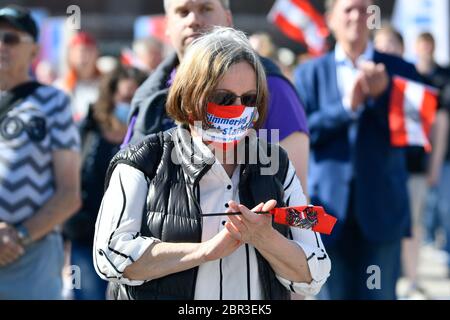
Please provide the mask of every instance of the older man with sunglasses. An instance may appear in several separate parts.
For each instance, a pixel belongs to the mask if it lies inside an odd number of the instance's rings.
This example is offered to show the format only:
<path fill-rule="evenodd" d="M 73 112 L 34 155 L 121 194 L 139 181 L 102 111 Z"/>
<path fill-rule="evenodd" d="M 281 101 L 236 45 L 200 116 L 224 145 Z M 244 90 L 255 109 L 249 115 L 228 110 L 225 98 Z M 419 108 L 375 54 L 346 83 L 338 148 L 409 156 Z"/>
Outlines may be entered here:
<path fill-rule="evenodd" d="M 26 9 L 15 6 L 0 8 L 0 299 L 60 299 L 62 290 L 61 274 L 63 262 L 62 238 L 56 228 L 78 209 L 80 203 L 79 190 L 79 142 L 78 131 L 73 123 L 68 98 L 60 91 L 33 81 L 29 75 L 30 66 L 38 51 L 38 29 L 34 20 Z"/>
<path fill-rule="evenodd" d="M 139 89 L 134 97 L 130 121 L 130 129 L 125 142 L 136 141 L 148 134 L 166 130 L 174 126 L 174 121 L 167 116 L 165 110 L 165 103 L 168 90 L 176 73 L 176 69 L 183 57 L 186 49 L 192 41 L 215 26 L 233 26 L 229 0 L 165 0 L 164 4 L 167 20 L 167 28 L 166 32 L 176 52 L 165 60 Z M 301 181 L 304 192 L 307 193 L 307 171 L 309 152 L 309 139 L 305 113 L 295 89 L 285 77 L 274 63 L 267 59 L 261 58 L 268 78 L 268 85 L 270 93 L 268 116 L 263 128 L 269 130 L 279 130 L 279 140 L 282 147 L 287 151 Z M 276 137 L 268 135 L 269 140 L 274 141 Z"/>

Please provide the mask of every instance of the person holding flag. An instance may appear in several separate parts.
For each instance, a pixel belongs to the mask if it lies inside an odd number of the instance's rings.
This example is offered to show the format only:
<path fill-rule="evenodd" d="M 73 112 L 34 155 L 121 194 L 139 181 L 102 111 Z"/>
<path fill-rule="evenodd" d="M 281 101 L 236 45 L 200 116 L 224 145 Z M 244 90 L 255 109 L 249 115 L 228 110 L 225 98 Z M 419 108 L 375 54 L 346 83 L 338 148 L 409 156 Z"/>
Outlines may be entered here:
<path fill-rule="evenodd" d="M 323 236 L 333 263 L 333 272 L 326 285 L 330 299 L 396 299 L 396 283 L 399 276 L 400 240 L 410 232 L 410 219 L 404 147 L 392 146 L 388 114 L 394 74 L 419 82 L 420 78 L 413 66 L 399 58 L 377 52 L 370 40 L 370 31 L 368 27 L 368 7 L 374 3 L 370 0 L 328 0 L 327 4 L 327 22 L 336 39 L 336 48 L 328 54 L 299 66 L 295 73 L 295 83 L 304 103 L 310 128 L 311 152 L 309 187 L 312 203 L 323 206 L 340 221 L 330 237 Z"/>
<path fill-rule="evenodd" d="M 107 187 L 97 219 L 94 246 L 94 260 L 97 273 L 104 279 L 110 281 L 110 297 L 116 299 L 163 299 L 230 300 L 290 299 L 290 292 L 312 295 L 317 294 L 329 275 L 331 263 L 318 233 L 313 231 L 329 232 L 334 222 L 321 208 L 306 207 L 306 198 L 293 166 L 284 150 L 256 137 L 255 129 L 261 128 L 267 111 L 268 92 L 264 70 L 257 56 L 243 33 L 230 28 L 217 27 L 214 31 L 195 40 L 187 50 L 169 92 L 166 106 L 169 115 L 178 122 L 178 126 L 162 133 L 148 136 L 140 143 L 128 147 L 115 156 L 110 165 L 106 180 Z M 292 206 L 291 211 L 276 208 Z"/>

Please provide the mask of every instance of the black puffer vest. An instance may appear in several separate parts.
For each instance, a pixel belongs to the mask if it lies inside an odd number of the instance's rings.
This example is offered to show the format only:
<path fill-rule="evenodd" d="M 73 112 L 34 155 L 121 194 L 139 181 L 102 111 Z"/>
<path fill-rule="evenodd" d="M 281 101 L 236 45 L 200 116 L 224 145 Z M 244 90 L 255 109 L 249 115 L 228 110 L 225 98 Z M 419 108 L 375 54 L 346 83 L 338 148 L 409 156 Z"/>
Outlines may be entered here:
<path fill-rule="evenodd" d="M 167 116 L 165 106 L 169 89 L 169 82 L 173 71 L 175 70 L 179 63 L 178 57 L 174 54 L 164 60 L 158 67 L 140 87 L 136 92 L 132 102 L 132 107 L 130 113 L 130 120 L 133 116 L 137 115 L 136 121 L 133 128 L 133 134 L 131 142 L 136 143 L 143 139 L 147 135 L 164 131 L 175 126 L 174 121 Z M 284 76 L 278 66 L 270 60 L 260 56 L 260 60 L 265 70 L 266 76 L 282 78 L 289 85 L 293 88 L 293 92 L 297 93 L 297 91 L 290 81 Z"/>
<path fill-rule="evenodd" d="M 201 211 L 198 199 L 199 181 L 211 167 L 212 159 L 202 159 L 200 151 L 196 149 L 188 130 L 180 126 L 165 132 L 149 136 L 136 145 L 131 145 L 117 154 L 111 162 L 106 178 L 106 188 L 114 168 L 121 163 L 125 163 L 143 172 L 147 179 L 149 187 L 141 231 L 141 235 L 160 239 L 164 242 L 181 243 L 201 243 L 202 226 Z M 260 175 L 260 169 L 267 166 L 262 165 L 259 158 L 256 164 L 241 165 L 239 192 L 241 203 L 250 208 L 274 198 L 280 207 L 285 205 L 283 200 L 284 194 L 283 183 L 287 173 L 289 161 L 286 153 L 280 147 L 270 144 L 267 149 L 270 157 L 270 150 L 279 150 L 279 170 L 273 175 Z M 194 299 L 196 280 L 198 268 L 193 268 L 188 270 L 156 279 L 139 286 L 131 286 L 114 284 L 110 291 L 110 297 L 118 299 Z M 258 267 L 265 299 L 289 299 L 289 293 L 276 278 L 274 272 L 266 260 L 257 251 Z M 285 226 L 273 225 L 279 232 L 287 237 L 289 229 Z"/>

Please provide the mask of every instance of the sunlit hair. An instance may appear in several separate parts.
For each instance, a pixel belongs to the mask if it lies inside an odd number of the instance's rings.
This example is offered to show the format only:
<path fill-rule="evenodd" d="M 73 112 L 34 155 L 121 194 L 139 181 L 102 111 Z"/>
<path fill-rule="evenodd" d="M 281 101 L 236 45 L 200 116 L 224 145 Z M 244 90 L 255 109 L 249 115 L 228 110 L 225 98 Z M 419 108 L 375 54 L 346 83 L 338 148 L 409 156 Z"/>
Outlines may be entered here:
<path fill-rule="evenodd" d="M 209 33 L 195 40 L 188 49 L 177 71 L 175 79 L 170 89 L 166 106 L 168 114 L 178 122 L 186 124 L 196 121 L 202 121 L 206 124 L 206 110 L 208 99 L 230 68 L 237 63 L 246 62 L 252 67 L 256 74 L 257 108 L 260 116 L 254 127 L 259 130 L 266 116 L 268 91 L 264 69 L 257 55 L 253 49 L 244 33 L 231 28 L 221 27 L 216 27 Z"/>
<path fill-rule="evenodd" d="M 229 10 L 230 10 L 230 1 L 228 0 L 217 0 L 220 2 L 224 9 Z M 164 0 L 164 8 L 166 13 L 167 13 L 170 6 L 170 2 L 173 0 Z"/>

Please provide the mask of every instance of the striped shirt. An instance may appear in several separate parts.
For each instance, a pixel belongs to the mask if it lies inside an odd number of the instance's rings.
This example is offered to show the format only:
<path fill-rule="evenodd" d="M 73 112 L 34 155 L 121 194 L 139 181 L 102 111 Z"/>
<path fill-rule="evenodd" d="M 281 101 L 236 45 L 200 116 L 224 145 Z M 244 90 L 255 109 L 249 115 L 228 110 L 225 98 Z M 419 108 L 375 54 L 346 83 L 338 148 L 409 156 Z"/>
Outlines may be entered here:
<path fill-rule="evenodd" d="M 78 151 L 80 141 L 77 128 L 73 123 L 69 99 L 64 93 L 50 86 L 41 86 L 17 105 L 1 120 L 0 127 L 0 220 L 13 224 L 20 222 L 36 213 L 53 195 L 55 191 L 52 156 L 53 152 L 59 150 L 71 150 Z"/>
<path fill-rule="evenodd" d="M 104 196 L 97 220 L 94 248 L 94 264 L 98 274 L 104 279 L 134 286 L 143 284 L 145 281 L 134 281 L 123 277 L 123 272 L 126 267 L 139 259 L 146 250 L 157 239 L 140 237 L 142 217 L 148 190 L 146 178 L 142 172 L 126 164 L 119 164 L 113 172 L 109 186 Z M 254 247 L 250 245 L 243 245 L 230 255 L 224 258 L 199 265 L 195 293 L 195 300 L 220 299 L 258 300 L 263 298 L 260 278 L 258 274 L 258 265 Z M 322 243 L 320 235 L 309 230 L 291 228 L 292 238 L 303 250 L 308 260 L 308 265 L 313 279 L 311 283 L 294 283 L 277 275 L 278 280 L 290 291 L 307 295 L 316 295 L 330 274 L 331 263 Z M 226 212 L 225 204 L 231 200 L 239 201 L 239 165 L 230 179 L 221 164 L 215 162 L 212 167 L 200 180 L 200 204 L 202 212 Z M 292 164 L 291 163 L 284 184 L 285 194 L 284 201 L 291 206 L 306 205 L 306 200 Z M 225 217 L 203 217 L 202 241 L 208 241 L 224 228 Z M 126 206 L 122 212 L 124 201 Z"/>

